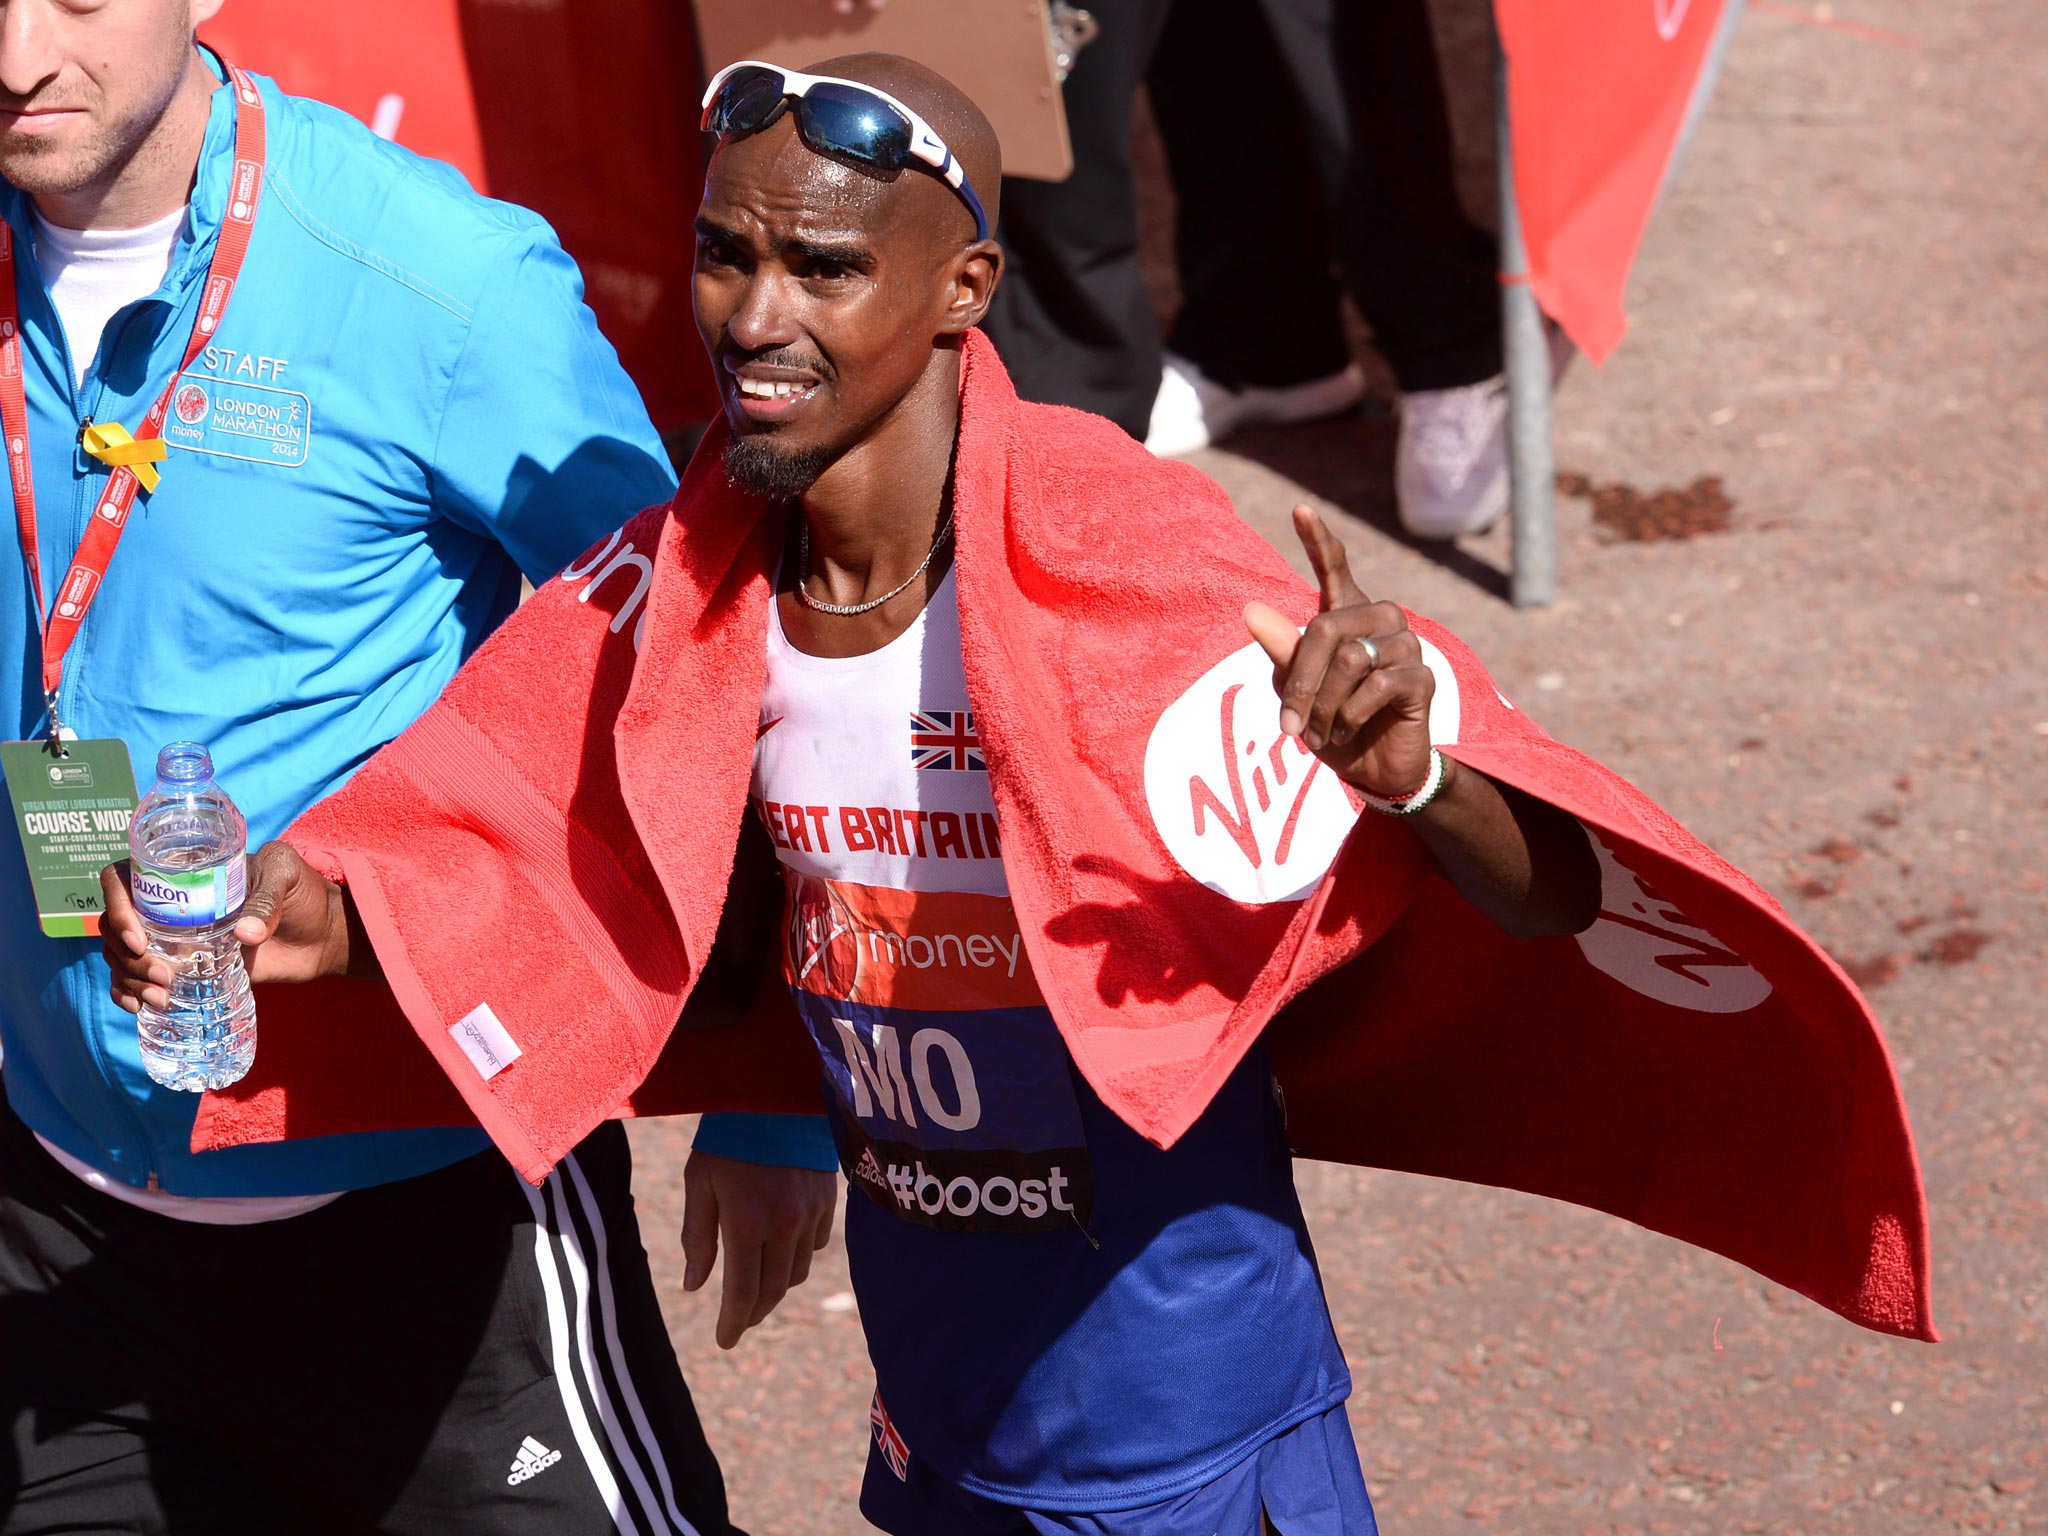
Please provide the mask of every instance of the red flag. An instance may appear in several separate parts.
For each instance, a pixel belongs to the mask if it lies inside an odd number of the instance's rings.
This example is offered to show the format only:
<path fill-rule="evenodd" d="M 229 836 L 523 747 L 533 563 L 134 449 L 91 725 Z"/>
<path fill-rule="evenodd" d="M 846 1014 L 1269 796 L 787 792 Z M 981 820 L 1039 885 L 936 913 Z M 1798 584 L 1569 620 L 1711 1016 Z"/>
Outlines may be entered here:
<path fill-rule="evenodd" d="M 1508 66 L 1516 194 L 1527 244 L 1529 277 L 1540 305 L 1596 363 L 1605 359 L 1627 329 L 1622 300 L 1628 275 L 1673 154 L 1723 13 L 1724 0 L 1494 0 L 1497 22 Z"/>
<path fill-rule="evenodd" d="M 713 417 L 719 401 L 692 319 L 693 224 L 703 173 L 693 86 L 698 71 L 690 9 L 660 0 L 579 0 L 575 6 L 481 5 L 458 0 L 362 0 L 318 6 L 298 0 L 237 0 L 205 27 L 205 40 L 240 66 L 274 76 L 285 90 L 339 106 L 411 150 L 452 163 L 480 191 L 534 209 L 549 221 L 584 273 L 588 302 L 663 431 Z"/>

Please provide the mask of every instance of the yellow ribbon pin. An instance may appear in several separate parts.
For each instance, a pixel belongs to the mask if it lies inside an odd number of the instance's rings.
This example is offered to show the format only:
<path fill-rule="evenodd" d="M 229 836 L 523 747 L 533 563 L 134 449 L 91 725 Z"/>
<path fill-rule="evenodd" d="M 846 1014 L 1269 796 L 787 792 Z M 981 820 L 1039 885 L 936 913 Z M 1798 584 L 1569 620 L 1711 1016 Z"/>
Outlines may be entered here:
<path fill-rule="evenodd" d="M 92 424 L 82 432 L 81 443 L 86 453 L 111 468 L 124 466 L 132 469 L 144 490 L 154 492 L 161 476 L 153 466 L 167 457 L 167 446 L 161 437 L 138 441 L 118 422 Z"/>

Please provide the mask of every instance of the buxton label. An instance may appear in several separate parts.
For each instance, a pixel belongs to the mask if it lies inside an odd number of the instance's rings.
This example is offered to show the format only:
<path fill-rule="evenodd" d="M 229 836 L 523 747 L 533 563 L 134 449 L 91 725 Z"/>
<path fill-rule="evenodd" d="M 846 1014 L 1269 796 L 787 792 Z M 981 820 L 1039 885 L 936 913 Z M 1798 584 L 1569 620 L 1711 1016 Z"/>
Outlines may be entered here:
<path fill-rule="evenodd" d="M 243 859 L 237 858 L 217 866 L 198 870 L 158 871 L 134 868 L 131 878 L 131 891 L 139 912 L 148 922 L 171 927 L 203 927 L 223 921 L 237 913 L 246 896 L 246 877 Z"/>

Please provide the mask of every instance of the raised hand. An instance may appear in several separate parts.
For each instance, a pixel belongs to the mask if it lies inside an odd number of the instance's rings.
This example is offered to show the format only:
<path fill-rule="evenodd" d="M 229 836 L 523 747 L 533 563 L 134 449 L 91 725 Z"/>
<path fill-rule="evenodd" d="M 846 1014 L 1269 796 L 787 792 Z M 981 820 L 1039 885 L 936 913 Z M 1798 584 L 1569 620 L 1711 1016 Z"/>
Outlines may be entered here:
<path fill-rule="evenodd" d="M 290 845 L 273 840 L 248 859 L 247 897 L 235 927 L 251 982 L 292 982 L 345 973 L 350 968 L 351 950 L 345 898 L 342 889 L 311 868 Z M 148 951 L 146 937 L 129 894 L 129 866 L 125 860 L 100 872 L 105 908 L 101 924 L 102 950 L 112 972 L 111 991 L 115 1003 L 133 1014 L 144 1004 L 157 1009 L 169 1006 L 170 963 Z"/>
<path fill-rule="evenodd" d="M 1420 789 L 1430 774 L 1429 710 L 1436 684 L 1400 606 L 1369 599 L 1352 577 L 1343 545 L 1310 507 L 1296 506 L 1293 522 L 1321 589 L 1321 610 L 1302 632 L 1279 610 L 1255 601 L 1244 610 L 1247 628 L 1273 661 L 1282 732 L 1296 736 L 1341 777 L 1368 794 L 1393 799 Z"/>

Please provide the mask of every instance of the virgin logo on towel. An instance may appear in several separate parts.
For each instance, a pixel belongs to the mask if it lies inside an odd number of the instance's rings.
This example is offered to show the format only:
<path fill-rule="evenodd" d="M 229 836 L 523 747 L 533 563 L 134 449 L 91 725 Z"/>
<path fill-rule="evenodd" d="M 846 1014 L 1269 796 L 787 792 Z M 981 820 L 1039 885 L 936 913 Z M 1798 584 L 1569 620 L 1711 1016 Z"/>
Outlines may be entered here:
<path fill-rule="evenodd" d="M 1233 900 L 1254 904 L 1303 899 L 1327 871 L 1360 813 L 1341 781 L 1299 742 L 1280 733 L 1271 660 L 1252 642 L 1215 665 L 1161 713 L 1148 743 L 1144 767 L 1145 793 L 1155 826 L 1174 861 L 1202 884 Z M 1444 745 L 1456 738 L 1459 714 L 1457 684 L 1442 653 L 1424 641 L 1425 656 L 1438 678 L 1430 725 L 1432 740 Z"/>
<path fill-rule="evenodd" d="M 1338 779 L 1294 739 L 1281 735 L 1270 660 L 1254 642 L 1223 659 L 1162 712 L 1148 741 L 1144 769 L 1145 791 L 1155 827 L 1177 863 L 1202 884 L 1232 899 L 1253 904 L 1302 898 L 1312 889 L 1330 865 L 1358 814 Z"/>
<path fill-rule="evenodd" d="M 617 572 L 624 571 L 631 585 L 624 601 L 610 620 L 609 630 L 616 635 L 629 620 L 634 622 L 632 644 L 635 654 L 639 651 L 644 634 L 645 614 L 640 611 L 652 583 L 654 566 L 650 555 L 638 553 L 630 539 L 621 546 L 623 529 L 613 531 L 607 539 L 559 573 L 559 579 L 571 583 L 589 578 L 577 600 L 587 604 L 595 592 Z"/>
<path fill-rule="evenodd" d="M 1639 994 L 1690 1011 L 1722 1014 L 1748 1011 L 1771 996 L 1771 983 L 1721 942 L 1648 887 L 1596 837 L 1591 840 L 1602 869 L 1602 906 L 1599 920 L 1576 940 L 1591 964 Z"/>

